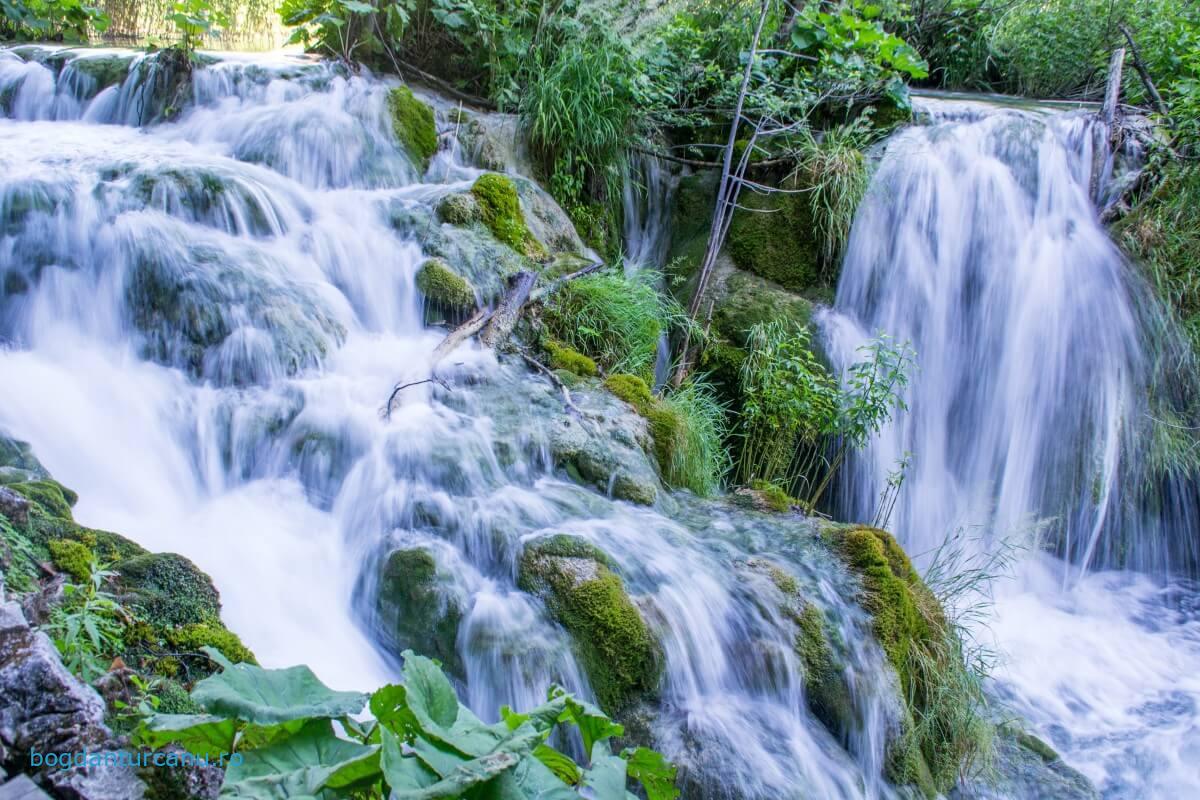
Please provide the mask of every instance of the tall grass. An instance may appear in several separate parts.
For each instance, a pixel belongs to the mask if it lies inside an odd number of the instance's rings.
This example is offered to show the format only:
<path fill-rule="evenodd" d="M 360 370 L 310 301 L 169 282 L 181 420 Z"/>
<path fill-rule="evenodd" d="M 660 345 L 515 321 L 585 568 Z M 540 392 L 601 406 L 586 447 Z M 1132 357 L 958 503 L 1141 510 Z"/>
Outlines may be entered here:
<path fill-rule="evenodd" d="M 629 279 L 616 270 L 586 276 L 566 283 L 551 296 L 545 307 L 545 322 L 553 336 L 596 360 L 607 371 L 633 374 L 651 382 L 660 336 L 685 316 L 677 303 L 661 295 L 655 287 L 661 278 L 655 273 L 644 271 Z"/>
<path fill-rule="evenodd" d="M 870 180 L 869 165 L 861 149 L 865 142 L 865 128 L 859 123 L 834 128 L 818 138 L 806 127 L 795 154 L 799 162 L 791 178 L 807 188 L 812 217 L 826 269 L 836 263 L 848 240 L 857 207 L 866 193 Z"/>
<path fill-rule="evenodd" d="M 708 496 L 719 490 L 731 467 L 730 456 L 724 445 L 727 429 L 726 409 L 718 399 L 712 387 L 700 378 L 694 377 L 662 400 L 657 414 L 669 414 L 674 418 L 673 431 L 662 431 L 673 436 L 664 464 L 660 463 L 666 482 L 673 487 L 686 488 L 701 496 Z M 654 425 L 655 419 L 652 414 L 652 428 L 665 428 L 669 426 Z"/>

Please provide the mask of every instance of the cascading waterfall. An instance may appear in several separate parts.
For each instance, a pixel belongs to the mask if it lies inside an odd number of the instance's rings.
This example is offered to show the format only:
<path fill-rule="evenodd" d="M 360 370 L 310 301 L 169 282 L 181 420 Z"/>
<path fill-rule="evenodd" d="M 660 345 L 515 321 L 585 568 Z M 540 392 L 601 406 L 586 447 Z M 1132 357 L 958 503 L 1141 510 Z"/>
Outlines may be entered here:
<path fill-rule="evenodd" d="M 335 687 L 371 688 L 396 677 L 395 651 L 380 636 L 374 601 L 381 561 L 396 548 L 424 548 L 438 564 L 440 602 L 462 614 L 453 646 L 465 699 L 489 719 L 503 702 L 519 708 L 537 704 L 552 681 L 589 696 L 587 677 L 540 601 L 515 586 L 521 548 L 547 532 L 584 536 L 608 553 L 663 644 L 664 683 L 658 703 L 632 712 L 655 743 L 683 765 L 690 798 L 876 798 L 896 795 L 882 776 L 886 741 L 897 725 L 894 684 L 845 572 L 814 542 L 808 522 L 752 514 L 678 495 L 640 508 L 568 481 L 553 469 L 548 443 L 564 411 L 556 388 L 486 350 L 467 345 L 438 370 L 451 387 L 412 385 L 387 419 L 379 411 L 393 385 L 426 378 L 441 332 L 425 327 L 414 277 L 424 255 L 415 230 L 450 238 L 430 210 L 445 193 L 464 190 L 479 173 L 445 148 L 421 176 L 395 143 L 384 105 L 390 82 L 297 58 L 225 59 L 195 71 L 188 107 L 172 122 L 134 128 L 163 114 L 139 89 L 153 65 L 110 87 L 69 80 L 79 54 L 51 49 L 0 54 L 0 327 L 0 429 L 29 441 L 54 475 L 80 492 L 79 519 L 127 533 L 151 549 L 182 552 L 215 577 L 228 622 L 269 667 L 306 662 Z M 779 564 L 839 631 L 853 706 L 845 730 L 833 735 L 807 709 L 793 623 L 777 578 Z M 467 255 L 466 243 L 442 244 Z"/>
<path fill-rule="evenodd" d="M 834 309 L 821 319 L 832 360 L 846 365 L 866 338 L 882 331 L 914 345 L 919 365 L 907 395 L 908 406 L 863 457 L 850 464 L 840 500 L 846 518 L 871 518 L 888 476 L 911 453 L 891 525 L 917 563 L 928 563 L 946 537 L 958 535 L 986 554 L 1015 542 L 1030 544 L 1012 580 L 996 580 L 995 638 L 1005 661 L 995 676 L 997 694 L 1095 782 L 1105 797 L 1176 797 L 1192 795 L 1200 783 L 1195 757 L 1200 751 L 1200 628 L 1194 593 L 1178 581 L 1193 566 L 1199 520 L 1194 489 L 1145 496 L 1149 370 L 1141 288 L 1098 220 L 1098 206 L 1110 198 L 1114 171 L 1107 130 L 1092 114 L 1009 108 L 978 102 L 922 99 L 926 123 L 893 136 L 854 224 Z"/>

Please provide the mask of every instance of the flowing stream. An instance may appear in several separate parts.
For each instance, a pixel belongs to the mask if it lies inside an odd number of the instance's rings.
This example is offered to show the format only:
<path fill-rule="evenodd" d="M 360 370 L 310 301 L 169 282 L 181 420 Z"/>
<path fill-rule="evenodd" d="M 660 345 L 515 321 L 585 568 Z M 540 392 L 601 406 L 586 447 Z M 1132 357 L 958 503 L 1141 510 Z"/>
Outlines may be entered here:
<path fill-rule="evenodd" d="M 630 713 L 656 744 L 684 766 L 689 796 L 718 798 L 877 798 L 895 795 L 883 777 L 884 742 L 897 723 L 893 682 L 844 571 L 813 543 L 809 526 L 679 496 L 642 508 L 568 481 L 549 458 L 550 429 L 566 415 L 556 387 L 522 367 L 469 344 L 438 370 L 450 389 L 425 383 L 405 390 L 389 419 L 379 413 L 393 385 L 424 379 L 443 331 L 426 327 L 414 276 L 424 256 L 412 223 L 446 193 L 466 189 L 479 174 L 447 143 L 421 176 L 394 141 L 385 101 L 393 83 L 290 57 L 228 58 L 195 71 L 191 105 L 172 123 L 141 125 L 156 115 L 157 66 L 137 60 L 124 83 L 99 90 L 84 53 L 0 50 L 0 274 L 4 291 L 0 305 L 0 428 L 29 442 L 54 476 L 80 493 L 79 520 L 127 534 L 151 549 L 184 553 L 212 575 L 221 593 L 226 620 L 269 667 L 305 662 L 334 687 L 369 689 L 397 677 L 397 654 L 378 637 L 374 598 L 382 559 L 395 548 L 425 547 L 437 560 L 443 603 L 462 613 L 455 642 L 465 699 L 481 716 L 494 719 L 502 702 L 521 709 L 540 703 L 552 681 L 590 697 L 589 682 L 539 600 L 515 588 L 523 544 L 542 534 L 565 532 L 590 539 L 608 553 L 661 641 L 665 664 L 660 701 Z M 853 721 L 835 737 L 807 709 L 793 623 L 767 563 L 781 564 L 838 629 L 853 684 Z M 443 131 L 448 108 L 433 98 Z"/>
<path fill-rule="evenodd" d="M 557 389 L 520 363 L 467 344 L 438 370 L 449 386 L 410 386 L 389 418 L 379 412 L 393 385 L 428 378 L 433 350 L 445 332 L 430 326 L 414 278 L 425 254 L 413 220 L 427 221 L 441 196 L 468 188 L 479 173 L 448 140 L 422 175 L 394 141 L 385 96 L 396 83 L 289 56 L 226 57 L 196 71 L 188 105 L 174 121 L 161 123 L 163 78 L 138 54 L 128 78 L 107 88 L 95 76 L 104 51 L 0 50 L 0 430 L 28 441 L 56 478 L 80 492 L 79 520 L 126 534 L 152 549 L 184 553 L 215 578 L 227 621 L 269 667 L 305 662 L 334 687 L 369 689 L 396 678 L 398 654 L 380 637 L 374 602 L 380 563 L 395 548 L 423 547 L 436 557 L 443 604 L 462 612 L 455 640 L 465 700 L 484 718 L 539 702 L 552 681 L 590 697 L 588 678 L 540 601 L 516 588 L 521 548 L 546 533 L 576 534 L 606 550 L 663 645 L 665 682 L 658 701 L 630 713 L 656 745 L 683 765 L 687 798 L 883 798 L 899 794 L 882 776 L 886 742 L 898 724 L 893 682 L 847 574 L 813 541 L 809 525 L 676 494 L 640 507 L 571 481 L 553 465 L 549 441 L 565 414 Z M 1019 531 L 1047 516 L 1065 520 L 1051 550 L 1028 555 L 998 595 L 993 631 L 1009 657 L 996 691 L 1113 797 L 1186 796 L 1197 781 L 1200 636 L 1189 594 L 1159 580 L 1194 540 L 1195 509 L 1177 501 L 1163 519 L 1130 514 L 1120 487 L 1145 359 L 1128 271 L 1094 220 L 1089 124 L 1074 117 L 992 112 L 952 115 L 894 137 L 854 231 L 836 311 L 825 318 L 833 355 L 844 357 L 875 327 L 914 341 L 922 365 L 904 414 L 840 492 L 850 518 L 871 518 L 881 479 L 906 449 L 916 453 L 893 522 L 912 553 L 926 552 L 958 524 Z M 807 710 L 793 624 L 771 567 L 782 567 L 838 630 L 854 707 L 848 730 L 833 734 Z M 660 260 L 670 178 L 651 162 L 641 167 L 648 194 L 628 197 L 630 268 Z M 1156 577 L 1116 570 L 1121 553 Z M 449 139 L 449 105 L 430 97 Z"/>
<path fill-rule="evenodd" d="M 880 331 L 913 344 L 919 364 L 903 412 L 868 453 L 853 464 L 840 501 L 847 518 L 870 518 L 889 474 L 910 455 L 891 525 L 917 564 L 930 565 L 948 535 L 961 564 L 1002 574 L 992 585 L 995 607 L 979 636 L 993 641 L 1001 662 L 994 679 L 996 694 L 1110 797 L 1185 797 L 1200 791 L 1200 624 L 1193 585 L 1198 524 L 1196 491 L 1149 479 L 1148 388 L 1152 371 L 1151 309 L 1143 289 L 1097 219 L 1130 153 L 1111 153 L 1108 131 L 1094 114 L 959 100 L 922 99 L 920 110 L 929 124 L 906 129 L 891 138 L 852 231 L 834 310 L 822 317 L 832 358 L 846 364 L 866 339 Z M 1005 570 L 990 558 L 1004 552 L 1017 560 Z"/>

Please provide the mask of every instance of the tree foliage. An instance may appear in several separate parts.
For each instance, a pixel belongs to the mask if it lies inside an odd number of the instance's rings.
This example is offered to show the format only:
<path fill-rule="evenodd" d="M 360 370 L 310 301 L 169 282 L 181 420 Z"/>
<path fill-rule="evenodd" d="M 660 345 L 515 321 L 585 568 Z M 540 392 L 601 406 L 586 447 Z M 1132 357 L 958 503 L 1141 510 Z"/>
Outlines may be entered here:
<path fill-rule="evenodd" d="M 103 33 L 111 22 L 99 5 L 81 0 L 0 0 L 0 39 L 19 39 L 76 42 L 86 42 L 92 33 Z"/>

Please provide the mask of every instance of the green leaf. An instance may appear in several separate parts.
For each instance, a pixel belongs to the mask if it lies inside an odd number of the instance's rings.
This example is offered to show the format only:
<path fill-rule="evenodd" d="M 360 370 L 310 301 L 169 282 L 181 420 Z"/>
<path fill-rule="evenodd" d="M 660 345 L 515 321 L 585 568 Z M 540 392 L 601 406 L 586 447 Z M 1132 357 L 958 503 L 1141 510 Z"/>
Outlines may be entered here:
<path fill-rule="evenodd" d="M 559 689 L 565 698 L 565 708 L 558 718 L 559 722 L 573 722 L 579 729 L 583 739 L 585 751 L 589 759 L 593 759 L 593 746 L 614 736 L 621 736 L 624 732 L 623 726 L 614 722 L 598 707 L 565 694 L 564 690 Z"/>
<path fill-rule="evenodd" d="M 354 13 L 362 14 L 371 13 L 376 10 L 371 4 L 357 0 L 338 0 L 339 4 L 344 8 Z"/>
<path fill-rule="evenodd" d="M 206 755 L 215 758 L 224 753 L 233 752 L 238 725 L 236 720 L 208 715 L 157 714 L 144 721 L 135 732 L 134 738 L 138 744 L 154 749 L 170 743 L 175 743 L 194 755 Z"/>
<path fill-rule="evenodd" d="M 197 683 L 191 694 L 192 698 L 210 713 L 240 719 L 260 725 L 270 725 L 306 718 L 336 718 L 361 712 L 367 696 L 358 692 L 339 692 L 326 687 L 307 666 L 297 666 L 284 669 L 269 670 L 247 663 L 233 664 L 214 649 L 205 647 L 204 651 L 225 669 Z"/>
<path fill-rule="evenodd" d="M 221 797 L 240 798 L 290 798 L 299 795 L 314 796 L 327 789 L 340 789 L 370 782 L 379 775 L 380 748 L 348 741 L 335 736 L 330 720 L 318 719 L 309 722 L 297 733 L 267 747 L 245 752 L 241 763 L 231 764 L 227 771 Z"/>
<path fill-rule="evenodd" d="M 578 784 L 581 778 L 581 770 L 572 758 L 543 743 L 538 745 L 533 751 L 533 756 L 548 768 L 561 780 L 565 783 L 573 786 Z"/>
<path fill-rule="evenodd" d="M 661 753 L 644 747 L 640 747 L 633 750 L 625 750 L 622 755 L 626 759 L 628 774 L 642 785 L 648 800 L 675 800 L 680 794 L 675 785 L 677 768 L 665 759 Z"/>
<path fill-rule="evenodd" d="M 626 762 L 611 753 L 606 742 L 597 742 L 591 767 L 583 773 L 583 786 L 591 789 L 593 800 L 626 800 Z"/>

